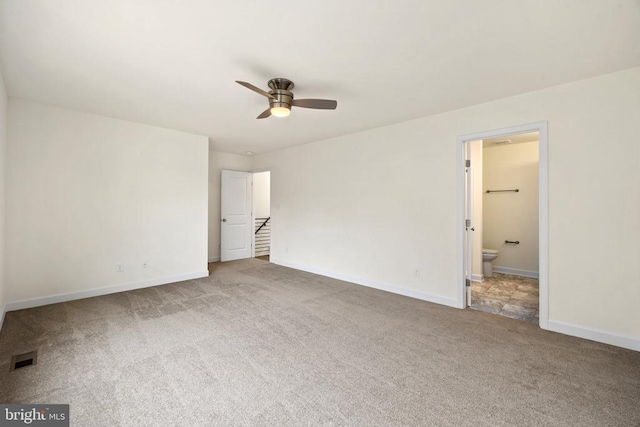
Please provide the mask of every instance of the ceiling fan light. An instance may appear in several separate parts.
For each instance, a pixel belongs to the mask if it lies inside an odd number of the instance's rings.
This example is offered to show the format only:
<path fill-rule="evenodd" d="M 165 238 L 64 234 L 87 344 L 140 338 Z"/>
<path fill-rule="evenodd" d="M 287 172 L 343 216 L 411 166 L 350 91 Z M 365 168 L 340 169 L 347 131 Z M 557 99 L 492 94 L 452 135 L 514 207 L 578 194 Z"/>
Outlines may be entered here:
<path fill-rule="evenodd" d="M 290 109 L 285 107 L 272 107 L 270 110 L 272 115 L 276 117 L 286 117 L 290 115 Z"/>

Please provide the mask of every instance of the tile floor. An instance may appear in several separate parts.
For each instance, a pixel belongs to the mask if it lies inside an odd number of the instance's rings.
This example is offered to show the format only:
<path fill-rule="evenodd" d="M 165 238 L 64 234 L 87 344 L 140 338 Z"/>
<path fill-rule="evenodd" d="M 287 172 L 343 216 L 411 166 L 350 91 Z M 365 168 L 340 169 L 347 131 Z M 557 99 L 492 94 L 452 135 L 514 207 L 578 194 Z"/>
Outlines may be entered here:
<path fill-rule="evenodd" d="M 538 280 L 519 276 L 495 273 L 493 278 L 485 278 L 483 282 L 472 282 L 472 296 L 470 308 L 520 320 L 535 324 L 539 323 L 539 291 Z"/>

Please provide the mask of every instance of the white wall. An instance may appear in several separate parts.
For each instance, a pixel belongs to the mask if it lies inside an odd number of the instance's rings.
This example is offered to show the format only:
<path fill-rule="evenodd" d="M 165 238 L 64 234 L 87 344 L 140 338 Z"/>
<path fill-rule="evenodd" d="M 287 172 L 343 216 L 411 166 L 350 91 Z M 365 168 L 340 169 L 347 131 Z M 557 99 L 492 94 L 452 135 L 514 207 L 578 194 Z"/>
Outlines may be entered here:
<path fill-rule="evenodd" d="M 209 150 L 209 202 L 208 206 L 209 212 L 208 220 L 209 224 L 208 247 L 208 262 L 216 262 L 220 260 L 220 230 L 221 212 L 220 207 L 221 173 L 222 169 L 248 172 L 252 170 L 252 157 L 219 152 Z"/>
<path fill-rule="evenodd" d="M 207 274 L 207 199 L 208 139 L 204 137 L 10 98 L 9 105 L 6 253 L 7 275 L 6 300 L 15 308 L 33 305 L 35 302 L 18 302 L 62 294 L 87 295 L 99 288 L 119 289 L 168 282 L 189 277 L 200 277 Z M 124 263 L 124 272 L 116 272 L 117 263 Z M 145 270 L 142 265 L 144 261 L 150 262 Z"/>
<path fill-rule="evenodd" d="M 258 156 L 253 166 L 272 170 L 272 261 L 397 290 L 454 305 L 459 304 L 457 272 L 457 136 L 545 120 L 549 126 L 549 303 L 551 326 L 577 335 L 585 331 L 632 342 L 640 348 L 640 285 L 635 265 L 640 257 L 640 146 L 640 67 L 446 113 Z"/>
<path fill-rule="evenodd" d="M 8 101 L 3 78 L 0 72 L 0 330 L 4 319 L 5 307 L 5 266 L 4 262 L 5 256 L 5 222 L 6 196 L 5 185 L 6 163 L 7 111 L 7 105 Z"/>
<path fill-rule="evenodd" d="M 511 272 L 535 277 L 538 273 L 539 248 L 538 243 L 539 230 L 538 219 L 538 142 L 529 142 L 509 145 L 492 146 L 483 149 L 483 182 L 484 192 L 483 241 L 484 247 L 499 250 L 499 256 L 493 263 L 495 271 Z M 485 190 L 516 189 L 520 192 L 491 193 L 487 194 Z M 505 240 L 519 241 L 519 245 L 511 244 L 504 244 Z"/>
<path fill-rule="evenodd" d="M 270 217 L 270 171 L 265 171 L 267 172 L 254 173 L 253 178 L 253 212 L 255 218 L 266 218 Z"/>
<path fill-rule="evenodd" d="M 482 257 L 483 241 L 483 198 L 482 194 L 483 178 L 483 144 L 482 140 L 468 142 L 470 146 L 471 169 L 473 177 L 473 186 L 472 190 L 473 194 L 473 217 L 472 224 L 475 229 L 473 233 L 472 275 L 472 279 L 478 281 L 483 281 L 483 261 Z"/>

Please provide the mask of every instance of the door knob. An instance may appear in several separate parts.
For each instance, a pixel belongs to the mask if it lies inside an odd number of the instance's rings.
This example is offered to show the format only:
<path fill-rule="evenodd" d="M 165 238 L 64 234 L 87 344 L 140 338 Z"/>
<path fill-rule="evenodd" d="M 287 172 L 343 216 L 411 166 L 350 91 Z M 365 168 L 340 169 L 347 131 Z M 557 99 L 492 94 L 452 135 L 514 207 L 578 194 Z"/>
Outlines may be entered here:
<path fill-rule="evenodd" d="M 473 227 L 472 226 L 471 231 L 475 231 L 475 228 Z"/>
<path fill-rule="evenodd" d="M 226 218 L 225 218 L 221 220 L 223 221 L 221 222 L 227 222 Z"/>

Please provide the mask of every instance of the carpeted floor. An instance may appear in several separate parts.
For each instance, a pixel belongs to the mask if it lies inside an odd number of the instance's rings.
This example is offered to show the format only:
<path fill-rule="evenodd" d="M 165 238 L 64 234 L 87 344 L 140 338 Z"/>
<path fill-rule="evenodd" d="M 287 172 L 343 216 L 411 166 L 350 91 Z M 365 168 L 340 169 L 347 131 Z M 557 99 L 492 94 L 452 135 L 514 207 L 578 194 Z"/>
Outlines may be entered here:
<path fill-rule="evenodd" d="M 260 260 L 251 259 L 214 265 L 212 277 L 9 313 L 0 336 L 0 402 L 70 403 L 72 425 L 410 425 L 469 426 L 473 425 L 624 426 L 640 425 L 640 353 L 544 331 L 532 324 L 472 310 L 453 309 L 270 264 Z M 10 356 L 38 348 L 38 364 L 9 373 Z"/>

